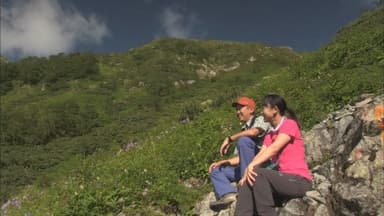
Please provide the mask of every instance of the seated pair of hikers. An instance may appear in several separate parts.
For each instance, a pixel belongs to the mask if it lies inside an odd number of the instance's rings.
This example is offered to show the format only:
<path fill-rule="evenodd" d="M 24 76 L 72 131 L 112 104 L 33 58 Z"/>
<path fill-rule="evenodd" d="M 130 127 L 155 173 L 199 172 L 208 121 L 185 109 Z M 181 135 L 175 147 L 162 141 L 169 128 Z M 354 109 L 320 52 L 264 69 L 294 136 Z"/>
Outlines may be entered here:
<path fill-rule="evenodd" d="M 270 125 L 264 121 L 263 116 L 255 116 L 256 104 L 250 97 L 240 97 L 237 101 L 232 103 L 232 105 L 235 109 L 237 117 L 242 124 L 241 131 L 225 138 L 220 148 L 220 153 L 222 156 L 228 153 L 228 149 L 232 143 L 236 143 L 235 153 L 234 157 L 226 160 L 222 160 L 212 163 L 209 168 L 210 178 L 213 185 L 217 201 L 211 202 L 210 204 L 210 208 L 216 211 L 225 208 L 234 201 L 236 200 L 237 192 L 237 187 L 232 184 L 239 181 L 243 175 L 246 168 L 258 152 L 263 142 L 265 133 L 269 129 Z"/>
<path fill-rule="evenodd" d="M 275 206 L 277 206 L 277 200 L 285 200 L 293 198 L 303 197 L 306 191 L 310 190 L 312 186 L 311 182 L 312 178 L 305 159 L 305 154 L 304 145 L 299 126 L 294 112 L 289 109 L 284 99 L 280 96 L 276 94 L 269 94 L 263 98 L 262 103 L 263 123 L 270 123 L 270 127 L 264 130 L 259 126 L 255 127 L 258 132 L 255 137 L 264 138 L 260 149 L 259 144 L 254 139 L 255 135 L 241 134 L 251 129 L 246 129 L 235 135 L 228 137 L 223 143 L 220 149 L 221 154 L 227 153 L 229 143 L 233 140 L 237 140 L 237 147 L 238 155 L 233 158 L 213 163 L 209 168 L 211 180 L 218 200 L 210 203 L 210 207 L 216 211 L 223 209 L 236 200 L 236 206 L 235 215 L 247 216 L 248 215 L 276 215 Z M 243 104 L 244 100 L 240 100 L 232 104 L 236 109 L 238 117 L 241 111 L 246 114 L 249 106 L 249 101 Z M 231 186 L 231 182 L 238 182 L 238 188 Z M 244 124 L 248 127 L 251 119 L 250 117 Z M 253 144 L 255 148 L 249 148 Z"/>

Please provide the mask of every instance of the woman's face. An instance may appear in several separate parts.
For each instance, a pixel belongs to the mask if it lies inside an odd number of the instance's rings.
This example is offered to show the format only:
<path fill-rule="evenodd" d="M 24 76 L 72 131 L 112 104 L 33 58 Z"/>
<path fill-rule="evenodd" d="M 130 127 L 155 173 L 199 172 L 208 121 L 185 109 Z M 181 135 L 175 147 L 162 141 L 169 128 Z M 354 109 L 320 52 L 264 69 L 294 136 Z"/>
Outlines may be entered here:
<path fill-rule="evenodd" d="M 262 111 L 264 119 L 264 121 L 268 122 L 272 122 L 272 120 L 276 115 L 276 114 L 278 111 L 275 105 L 275 107 L 270 107 L 272 106 L 268 104 L 265 106 L 263 106 L 263 110 Z"/>

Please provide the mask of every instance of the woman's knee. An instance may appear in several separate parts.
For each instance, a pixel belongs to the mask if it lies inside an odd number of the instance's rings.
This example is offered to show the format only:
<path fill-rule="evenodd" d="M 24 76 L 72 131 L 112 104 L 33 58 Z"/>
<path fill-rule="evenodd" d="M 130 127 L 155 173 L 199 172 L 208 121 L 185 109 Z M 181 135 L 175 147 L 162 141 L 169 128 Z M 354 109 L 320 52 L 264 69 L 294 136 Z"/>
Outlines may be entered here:
<path fill-rule="evenodd" d="M 257 174 L 257 176 L 266 176 L 266 173 L 270 171 L 272 171 L 264 168 L 258 167 L 254 169 L 254 172 L 258 173 Z"/>

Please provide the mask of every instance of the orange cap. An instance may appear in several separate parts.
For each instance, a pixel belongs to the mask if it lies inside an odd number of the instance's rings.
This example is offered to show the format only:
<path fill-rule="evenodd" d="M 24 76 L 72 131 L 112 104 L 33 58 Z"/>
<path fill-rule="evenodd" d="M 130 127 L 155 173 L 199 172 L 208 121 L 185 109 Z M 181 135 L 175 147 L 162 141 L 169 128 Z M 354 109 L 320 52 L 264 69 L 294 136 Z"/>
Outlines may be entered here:
<path fill-rule="evenodd" d="M 238 105 L 248 106 L 254 109 L 256 109 L 256 104 L 251 98 L 247 97 L 242 97 L 237 100 L 237 101 L 232 103 L 232 107 L 236 107 Z"/>

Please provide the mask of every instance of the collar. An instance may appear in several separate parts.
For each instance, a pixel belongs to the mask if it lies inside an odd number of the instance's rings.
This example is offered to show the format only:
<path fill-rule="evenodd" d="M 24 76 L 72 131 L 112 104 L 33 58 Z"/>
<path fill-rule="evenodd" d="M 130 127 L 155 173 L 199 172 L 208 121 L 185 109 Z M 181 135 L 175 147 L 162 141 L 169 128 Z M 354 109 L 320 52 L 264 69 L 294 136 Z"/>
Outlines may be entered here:
<path fill-rule="evenodd" d="M 286 118 L 287 117 L 283 116 L 278 125 L 277 125 L 274 129 L 272 125 L 270 128 L 270 131 L 274 133 L 275 132 L 277 132 L 283 123 L 286 119 Z"/>
<path fill-rule="evenodd" d="M 244 129 L 248 129 L 252 127 L 254 123 L 256 116 L 251 116 L 251 118 L 244 124 L 242 128 Z"/>

